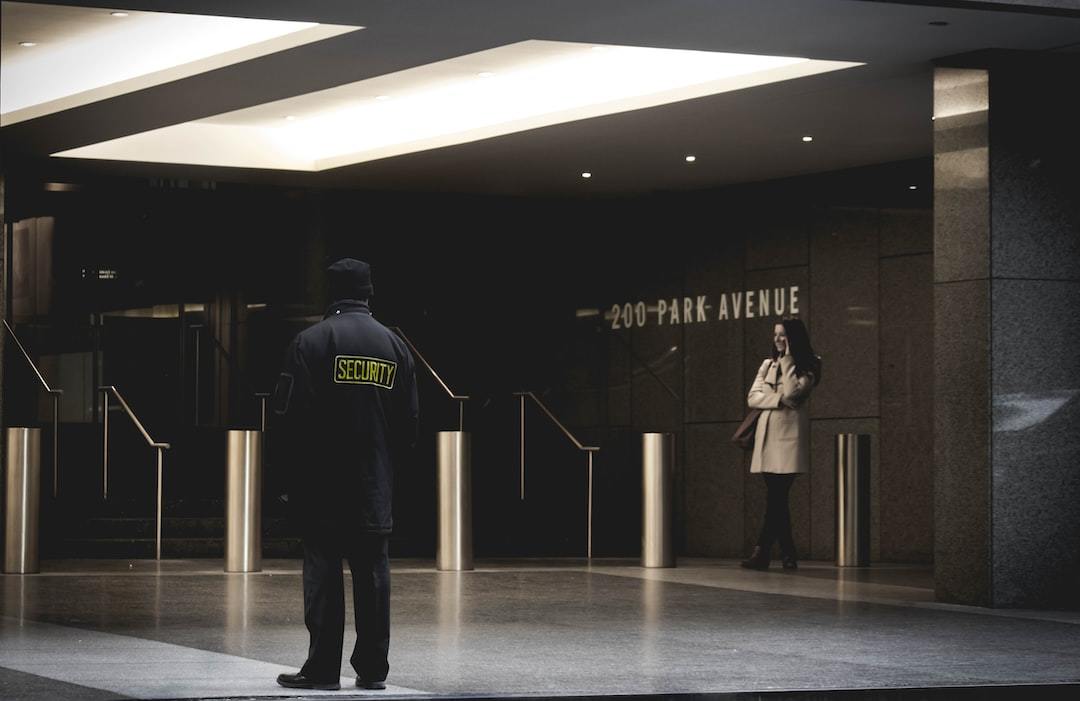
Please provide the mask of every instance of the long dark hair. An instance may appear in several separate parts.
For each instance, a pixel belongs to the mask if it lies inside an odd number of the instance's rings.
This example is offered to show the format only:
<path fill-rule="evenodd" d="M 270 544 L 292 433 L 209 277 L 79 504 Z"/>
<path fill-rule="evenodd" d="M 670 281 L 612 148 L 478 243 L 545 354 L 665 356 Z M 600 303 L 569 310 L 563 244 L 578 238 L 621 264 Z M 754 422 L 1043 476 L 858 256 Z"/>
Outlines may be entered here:
<path fill-rule="evenodd" d="M 815 386 L 821 381 L 821 359 L 813 350 L 805 324 L 799 319 L 785 319 L 780 322 L 784 328 L 789 350 L 795 365 L 796 374 L 800 376 L 804 375 L 808 372 L 813 373 Z M 780 354 L 773 343 L 771 356 L 775 361 L 779 358 Z"/>

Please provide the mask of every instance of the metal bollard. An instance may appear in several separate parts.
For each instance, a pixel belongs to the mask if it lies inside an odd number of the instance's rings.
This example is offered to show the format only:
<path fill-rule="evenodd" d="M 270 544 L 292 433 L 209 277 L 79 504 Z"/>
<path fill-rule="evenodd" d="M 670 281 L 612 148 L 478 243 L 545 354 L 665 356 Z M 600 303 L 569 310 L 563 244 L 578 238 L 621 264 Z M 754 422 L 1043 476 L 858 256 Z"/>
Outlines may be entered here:
<path fill-rule="evenodd" d="M 440 431 L 438 435 L 437 452 L 438 488 L 438 542 L 436 558 L 437 569 L 441 571 L 461 571 L 474 569 L 473 557 L 471 476 L 471 450 L 469 434 L 461 431 Z"/>
<path fill-rule="evenodd" d="M 870 436 L 865 434 L 836 434 L 836 543 L 837 567 L 869 566 L 870 562 Z"/>
<path fill-rule="evenodd" d="M 675 567 L 675 556 L 672 540 L 672 513 L 673 503 L 674 433 L 644 433 L 642 439 L 643 463 L 642 566 L 648 568 Z"/>
<path fill-rule="evenodd" d="M 40 459 L 41 428 L 12 427 L 5 430 L 7 443 L 5 467 L 6 475 L 4 572 L 14 574 L 30 574 L 39 572 L 39 557 Z"/>
<path fill-rule="evenodd" d="M 226 492 L 225 572 L 261 572 L 262 543 L 261 534 L 262 465 L 261 444 L 262 432 L 255 430 L 229 430 L 228 434 Z"/>

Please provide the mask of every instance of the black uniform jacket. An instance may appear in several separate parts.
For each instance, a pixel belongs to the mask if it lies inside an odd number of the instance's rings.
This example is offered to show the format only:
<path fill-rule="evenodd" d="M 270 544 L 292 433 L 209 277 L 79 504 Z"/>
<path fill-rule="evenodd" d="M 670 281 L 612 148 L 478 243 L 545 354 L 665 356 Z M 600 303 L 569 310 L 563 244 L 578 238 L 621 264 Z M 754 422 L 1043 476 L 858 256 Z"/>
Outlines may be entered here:
<path fill-rule="evenodd" d="M 401 339 L 373 318 L 366 301 L 342 300 L 331 305 L 322 321 L 298 334 L 289 346 L 273 398 L 274 413 L 271 434 L 276 468 L 284 471 L 291 512 L 303 525 L 327 521 L 349 533 L 389 533 L 392 528 L 392 494 L 394 465 L 416 441 L 418 404 L 413 357 Z"/>

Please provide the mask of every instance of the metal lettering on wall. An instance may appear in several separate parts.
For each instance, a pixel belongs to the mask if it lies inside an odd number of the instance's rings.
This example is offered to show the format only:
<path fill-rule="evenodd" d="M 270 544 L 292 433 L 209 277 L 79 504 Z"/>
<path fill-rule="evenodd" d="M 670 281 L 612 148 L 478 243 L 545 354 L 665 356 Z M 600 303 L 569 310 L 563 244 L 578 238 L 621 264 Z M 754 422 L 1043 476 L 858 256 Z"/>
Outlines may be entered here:
<path fill-rule="evenodd" d="M 719 299 L 710 301 L 709 295 L 701 295 L 660 299 L 653 304 L 640 301 L 633 303 L 613 304 L 604 317 L 611 322 L 612 330 L 645 326 L 650 323 L 661 326 L 756 318 L 790 316 L 799 314 L 799 286 L 783 287 L 742 291 L 720 294 Z"/>

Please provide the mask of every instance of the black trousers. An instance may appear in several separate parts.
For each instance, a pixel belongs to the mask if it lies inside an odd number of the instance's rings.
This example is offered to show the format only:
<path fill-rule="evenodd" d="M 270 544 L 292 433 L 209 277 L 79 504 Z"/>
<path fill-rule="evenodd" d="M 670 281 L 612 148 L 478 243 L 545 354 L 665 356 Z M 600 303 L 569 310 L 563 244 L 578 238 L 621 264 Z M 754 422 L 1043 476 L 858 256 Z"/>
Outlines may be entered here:
<path fill-rule="evenodd" d="M 367 681 L 382 681 L 387 677 L 390 630 L 390 582 L 387 535 L 367 534 L 344 536 L 327 526 L 310 529 L 303 537 L 304 555 L 303 578 L 305 623 L 310 635 L 308 657 L 300 672 L 315 680 L 338 679 L 340 673 L 345 617 L 343 561 L 347 559 L 352 576 L 354 612 L 356 639 L 350 661 L 358 676 Z"/>
<path fill-rule="evenodd" d="M 782 554 L 795 557 L 795 549 L 792 535 L 789 505 L 789 493 L 797 474 L 784 474 L 762 473 L 767 487 L 766 509 L 764 521 L 758 542 L 764 554 L 769 555 L 774 543 L 779 542 Z"/>

